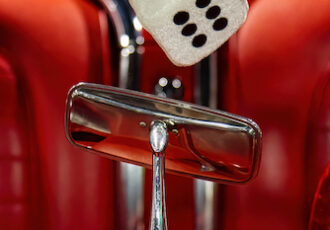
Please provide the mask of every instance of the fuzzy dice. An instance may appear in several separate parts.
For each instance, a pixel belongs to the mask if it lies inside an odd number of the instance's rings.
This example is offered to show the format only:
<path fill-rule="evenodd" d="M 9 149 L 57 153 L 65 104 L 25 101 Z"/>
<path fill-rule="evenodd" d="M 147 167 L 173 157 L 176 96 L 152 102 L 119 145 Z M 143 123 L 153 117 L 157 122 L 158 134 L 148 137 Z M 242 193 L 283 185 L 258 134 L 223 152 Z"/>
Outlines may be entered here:
<path fill-rule="evenodd" d="M 179 66 L 187 66 L 195 64 L 213 52 L 225 42 L 227 41 L 232 34 L 236 32 L 245 21 L 249 7 L 247 0 L 129 0 L 138 18 L 144 27 L 153 37 L 162 48 L 173 63 Z"/>

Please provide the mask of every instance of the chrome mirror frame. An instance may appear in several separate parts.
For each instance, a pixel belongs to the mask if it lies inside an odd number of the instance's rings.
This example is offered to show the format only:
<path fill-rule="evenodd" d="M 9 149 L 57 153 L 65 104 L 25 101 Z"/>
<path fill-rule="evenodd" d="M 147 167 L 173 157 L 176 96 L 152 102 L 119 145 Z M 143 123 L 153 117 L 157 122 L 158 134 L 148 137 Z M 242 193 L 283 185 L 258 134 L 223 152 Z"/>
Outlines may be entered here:
<path fill-rule="evenodd" d="M 220 165 L 212 163 L 208 158 L 201 155 L 198 159 L 201 165 L 191 168 L 192 163 L 184 163 L 176 164 L 174 155 L 171 151 L 171 146 L 168 147 L 168 155 L 169 157 L 167 171 L 185 175 L 192 175 L 197 178 L 209 180 L 224 183 L 246 183 L 256 176 L 259 168 L 261 153 L 261 132 L 256 123 L 249 119 L 243 118 L 239 116 L 175 100 L 156 97 L 155 96 L 134 91 L 121 89 L 113 87 L 94 84 L 82 83 L 73 87 L 68 96 L 66 115 L 66 135 L 73 145 L 87 149 L 92 149 L 92 146 L 77 144 L 77 138 L 75 139 L 70 131 L 71 121 L 77 122 L 76 124 L 90 128 L 88 122 L 94 122 L 88 117 L 81 121 L 76 121 L 82 116 L 88 116 L 84 111 L 80 114 L 74 114 L 79 113 L 75 106 L 76 100 L 82 100 L 87 103 L 91 103 L 91 107 L 103 108 L 120 108 L 116 113 L 123 113 L 125 116 L 125 111 L 139 115 L 138 120 L 143 116 L 144 120 L 139 121 L 140 126 L 148 126 L 154 120 L 162 120 L 173 121 L 174 125 L 171 131 L 174 136 L 189 126 L 191 130 L 195 130 L 198 135 L 197 141 L 202 140 L 206 140 L 198 130 L 204 128 L 206 132 L 216 133 L 220 131 L 224 133 L 223 137 L 227 135 L 227 140 L 241 141 L 238 145 L 243 143 L 243 147 L 248 146 L 248 151 L 251 151 L 251 155 L 248 155 L 249 167 L 247 172 L 245 168 L 240 169 L 241 165 L 230 164 L 228 167 L 220 170 L 233 170 L 228 174 L 219 174 L 219 167 L 227 167 L 227 165 Z M 98 153 L 109 158 L 117 159 L 147 167 L 151 167 L 151 158 L 142 157 L 138 162 L 128 155 L 122 156 L 117 155 L 113 156 L 109 156 L 109 152 L 104 152 L 98 151 Z M 140 139 L 148 136 L 147 130 L 142 127 L 140 131 L 136 129 L 126 135 L 139 135 Z M 91 128 L 106 133 L 112 131 L 108 130 L 102 131 L 102 127 L 95 127 L 95 124 L 101 124 L 99 115 L 96 115 L 97 122 L 93 124 Z M 235 147 L 235 143 L 230 143 L 222 142 L 218 147 Z M 100 114 L 106 111 L 102 109 L 96 113 Z M 149 153 L 151 151 L 143 149 L 142 154 L 146 151 Z M 128 119 L 135 119 L 133 115 Z M 109 121 L 111 118 L 107 117 L 105 120 Z M 236 177 L 230 178 L 235 174 Z M 212 151 L 218 151 L 211 148 Z M 193 158 L 187 158 L 186 161 Z M 189 149 L 190 152 L 195 150 Z"/>

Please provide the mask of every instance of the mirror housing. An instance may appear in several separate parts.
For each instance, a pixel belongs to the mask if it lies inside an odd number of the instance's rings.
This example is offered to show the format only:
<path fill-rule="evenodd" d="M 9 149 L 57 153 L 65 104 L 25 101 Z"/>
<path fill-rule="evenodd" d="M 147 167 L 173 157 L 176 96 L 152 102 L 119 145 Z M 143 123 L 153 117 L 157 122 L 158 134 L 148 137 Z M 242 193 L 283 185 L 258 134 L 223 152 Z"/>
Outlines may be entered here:
<path fill-rule="evenodd" d="M 251 120 L 235 115 L 183 102 L 155 96 L 134 91 L 107 86 L 85 83 L 80 83 L 72 88 L 68 94 L 65 121 L 65 128 L 67 137 L 73 145 L 90 150 L 108 158 L 135 164 L 146 167 L 152 167 L 152 152 L 149 143 L 149 134 L 150 124 L 156 120 L 162 120 L 168 125 L 169 135 L 169 140 L 166 152 L 166 170 L 177 174 L 191 176 L 202 179 L 225 183 L 244 183 L 250 181 L 257 173 L 259 168 L 261 155 L 261 132 L 256 123 Z"/>

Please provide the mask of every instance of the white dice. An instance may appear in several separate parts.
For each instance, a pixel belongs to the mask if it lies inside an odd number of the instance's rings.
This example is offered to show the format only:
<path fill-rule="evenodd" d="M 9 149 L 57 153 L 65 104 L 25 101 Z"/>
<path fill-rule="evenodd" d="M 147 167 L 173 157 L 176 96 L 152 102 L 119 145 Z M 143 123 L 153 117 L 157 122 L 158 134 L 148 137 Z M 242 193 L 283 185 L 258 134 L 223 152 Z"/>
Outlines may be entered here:
<path fill-rule="evenodd" d="M 226 41 L 227 41 L 232 34 L 236 32 L 245 21 L 249 7 L 247 0 L 129 0 L 138 18 L 143 26 L 153 37 L 162 48 L 173 63 L 179 66 L 186 66 L 193 65 L 212 53 Z"/>

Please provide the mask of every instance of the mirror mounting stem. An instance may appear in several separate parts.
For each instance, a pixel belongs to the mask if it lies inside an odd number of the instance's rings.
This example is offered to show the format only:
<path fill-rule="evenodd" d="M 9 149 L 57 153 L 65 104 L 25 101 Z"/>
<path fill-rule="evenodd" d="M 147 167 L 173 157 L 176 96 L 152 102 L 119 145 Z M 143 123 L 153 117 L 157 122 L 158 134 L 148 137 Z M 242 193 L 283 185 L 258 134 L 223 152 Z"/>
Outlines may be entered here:
<path fill-rule="evenodd" d="M 153 155 L 153 165 L 152 163 L 153 171 L 152 196 L 152 202 L 151 217 L 150 230 L 167 230 L 166 204 L 165 199 L 165 183 L 164 179 L 165 173 L 165 150 L 167 146 L 168 142 L 168 125 L 163 121 L 156 120 L 151 123 L 149 141 L 152 149 Z"/>

